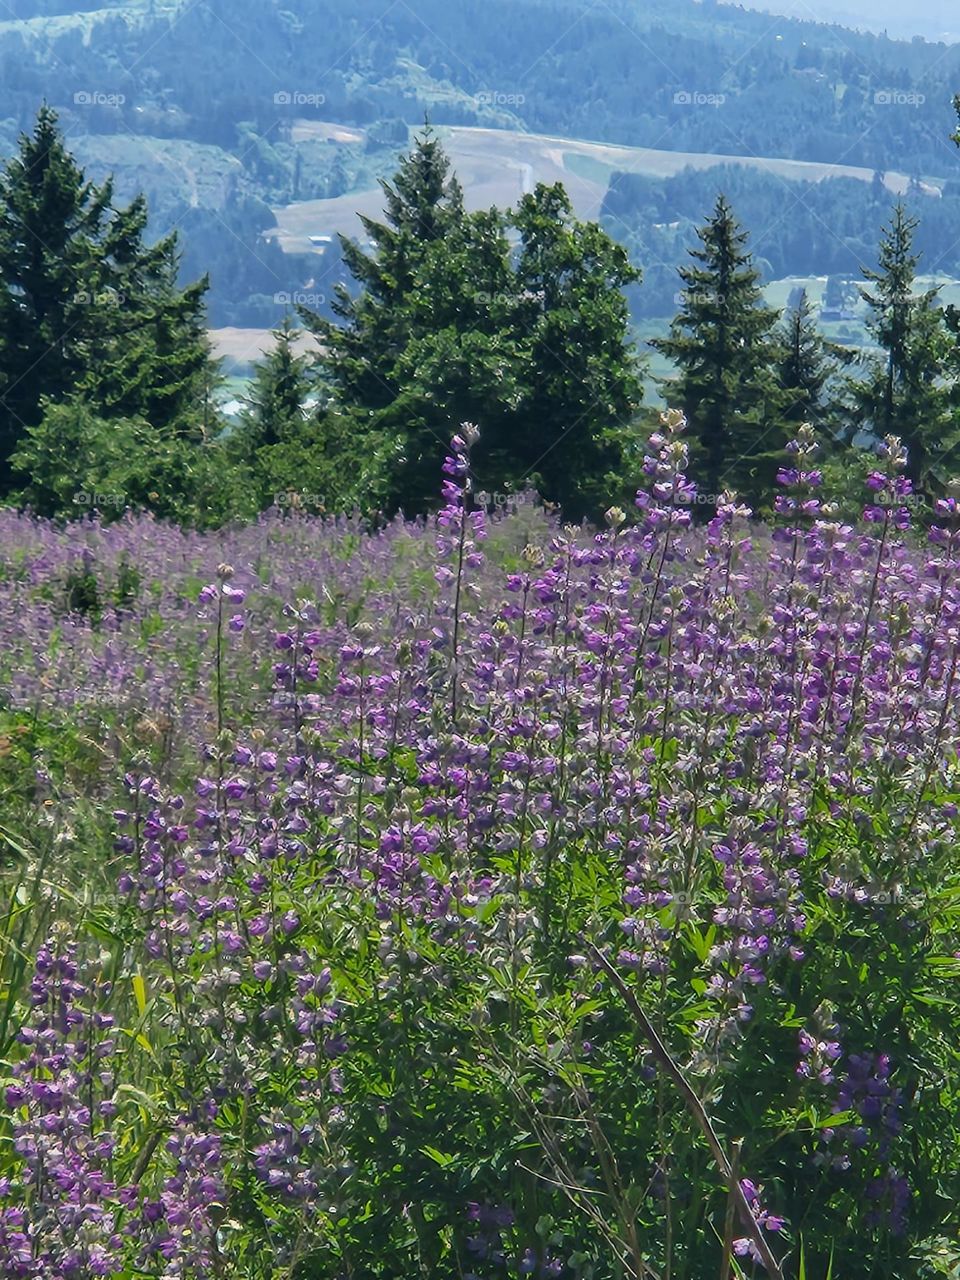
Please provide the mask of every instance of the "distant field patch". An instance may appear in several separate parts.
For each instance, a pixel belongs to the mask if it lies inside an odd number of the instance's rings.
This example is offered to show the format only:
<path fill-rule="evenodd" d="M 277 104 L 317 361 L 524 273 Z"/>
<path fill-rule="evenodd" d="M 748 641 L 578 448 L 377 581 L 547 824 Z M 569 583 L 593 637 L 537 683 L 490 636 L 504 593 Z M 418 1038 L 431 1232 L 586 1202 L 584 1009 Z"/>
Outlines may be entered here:
<path fill-rule="evenodd" d="M 257 328 L 226 327 L 207 331 L 215 356 L 234 366 L 247 366 L 257 361 L 274 346 L 273 330 Z M 298 350 L 302 353 L 316 350 L 316 343 L 305 331 L 297 340 Z"/>
<path fill-rule="evenodd" d="M 863 167 L 771 158 L 633 148 L 501 129 L 459 126 L 438 129 L 464 190 L 467 206 L 472 209 L 513 206 L 537 183 L 564 183 L 579 218 L 598 218 L 612 172 L 625 171 L 656 177 L 670 177 L 688 168 L 703 169 L 726 165 L 745 165 L 789 180 L 817 182 L 829 178 L 846 177 L 872 183 L 875 171 Z M 302 201 L 275 208 L 279 228 L 272 233 L 286 252 L 309 252 L 310 236 L 341 233 L 362 238 L 360 215 L 377 218 L 382 214 L 382 192 L 372 185 L 370 189 L 330 199 Z M 300 121 L 295 124 L 294 141 L 305 141 L 333 135 L 344 127 L 324 122 Z M 909 175 L 891 171 L 884 178 L 890 192 L 901 195 L 909 189 Z M 932 198 L 940 195 L 940 187 L 929 181 L 922 185 Z"/>

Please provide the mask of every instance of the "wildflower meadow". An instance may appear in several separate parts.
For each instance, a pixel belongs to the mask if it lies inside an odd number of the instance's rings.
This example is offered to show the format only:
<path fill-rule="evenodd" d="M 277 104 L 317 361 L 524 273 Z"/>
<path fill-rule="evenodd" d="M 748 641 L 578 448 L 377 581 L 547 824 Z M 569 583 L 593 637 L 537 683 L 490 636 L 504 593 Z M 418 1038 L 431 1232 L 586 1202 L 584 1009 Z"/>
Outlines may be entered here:
<path fill-rule="evenodd" d="M 733 494 L 698 496 L 689 479 L 684 417 L 671 410 L 650 442 L 635 510 L 610 509 L 604 530 L 562 524 L 530 494 L 496 505 L 473 488 L 470 457 L 478 432 L 466 425 L 450 444 L 439 515 L 382 525 L 272 511 L 250 526 L 194 533 L 143 515 L 60 524 L 0 511 L 0 1073 L 0 1276 L 28 1280 L 336 1280 L 368 1277 L 859 1280 L 960 1275 L 960 668 L 960 502 L 950 495 L 925 508 L 913 496 L 900 441 L 886 439 L 867 482 L 862 519 L 847 524 L 820 499 L 817 439 L 802 425 L 779 475 L 775 520 L 761 524 Z"/>

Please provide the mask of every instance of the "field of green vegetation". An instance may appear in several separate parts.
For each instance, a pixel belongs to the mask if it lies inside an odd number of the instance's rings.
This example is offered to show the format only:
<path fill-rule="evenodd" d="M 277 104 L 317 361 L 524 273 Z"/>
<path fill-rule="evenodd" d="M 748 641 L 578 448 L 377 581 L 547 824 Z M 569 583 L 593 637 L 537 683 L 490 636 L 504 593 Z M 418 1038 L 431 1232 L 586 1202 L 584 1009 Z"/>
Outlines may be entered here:
<path fill-rule="evenodd" d="M 507 502 L 473 492 L 474 427 L 451 440 L 436 516 L 370 531 L 359 521 L 273 513 L 254 525 L 199 535 L 143 517 L 60 525 L 11 512 L 0 515 L 0 789 L 2 796 L 0 1274 L 28 1279 L 337 1280 L 351 1276 L 592 1277 L 949 1278 L 960 1260 L 957 835 L 960 514 L 954 497 L 920 517 L 895 444 L 879 456 L 857 524 L 835 521 L 818 498 L 818 446 L 809 427 L 795 437 L 774 523 L 762 527 L 733 499 L 697 526 L 683 415 L 669 413 L 654 438 L 633 517 L 611 510 L 605 532 L 563 527 L 528 497 Z"/>

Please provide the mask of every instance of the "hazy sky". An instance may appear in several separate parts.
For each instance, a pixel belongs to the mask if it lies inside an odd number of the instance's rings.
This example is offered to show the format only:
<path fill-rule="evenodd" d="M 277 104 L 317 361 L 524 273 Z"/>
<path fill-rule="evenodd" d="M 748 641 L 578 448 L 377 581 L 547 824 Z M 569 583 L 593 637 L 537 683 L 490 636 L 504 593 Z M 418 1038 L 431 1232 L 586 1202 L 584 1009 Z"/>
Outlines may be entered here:
<path fill-rule="evenodd" d="M 743 0 L 747 7 L 830 22 L 841 22 L 874 30 L 887 30 L 891 36 L 902 37 L 922 35 L 930 39 L 938 38 L 960 40 L 960 0 L 915 0 L 911 5 L 902 0 Z"/>

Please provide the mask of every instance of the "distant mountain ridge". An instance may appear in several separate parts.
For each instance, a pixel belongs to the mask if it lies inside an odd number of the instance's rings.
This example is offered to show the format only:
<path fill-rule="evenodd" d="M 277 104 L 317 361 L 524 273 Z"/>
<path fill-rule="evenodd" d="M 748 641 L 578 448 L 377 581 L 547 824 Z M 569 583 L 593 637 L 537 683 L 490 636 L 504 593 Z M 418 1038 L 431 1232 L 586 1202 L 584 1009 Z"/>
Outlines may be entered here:
<path fill-rule="evenodd" d="M 886 31 L 892 38 L 907 39 L 919 36 L 932 41 L 960 42 L 960 13 L 954 0 L 922 0 L 922 4 L 907 6 L 900 0 L 743 0 L 744 7 L 795 17 L 810 19 L 878 32 Z"/>
<path fill-rule="evenodd" d="M 51 103 L 100 176 L 114 161 L 129 182 L 148 189 L 158 233 L 176 224 L 183 231 L 189 269 L 213 271 L 218 324 L 263 324 L 277 311 L 272 298 L 297 290 L 309 276 L 309 260 L 296 269 L 264 235 L 277 226 L 273 212 L 301 202 L 344 198 L 375 185 L 425 116 L 439 126 L 466 126 L 672 152 L 850 166 L 883 175 L 895 171 L 942 187 L 960 174 L 952 99 L 960 89 L 960 49 L 906 42 L 707 0 L 467 0 L 145 0 L 118 0 L 100 9 L 63 0 L 17 0 L 0 11 L 0 156 L 12 151 L 18 131 L 29 127 L 41 100 Z M 863 0 L 824 0 L 858 9 Z"/>
<path fill-rule="evenodd" d="M 634 146 L 776 157 L 918 171 L 919 176 L 947 174 L 952 95 L 960 86 L 960 48 L 947 50 L 792 19 L 773 24 L 767 14 L 706 0 L 611 0 L 599 7 L 580 0 L 418 0 L 412 5 L 379 0 L 291 0 L 289 8 L 256 0 L 211 0 L 174 6 L 174 0 L 125 0 L 95 12 L 83 4 L 71 15 L 52 15 L 66 0 L 17 0 L 18 22 L 0 22 L 0 116 L 8 134 L 27 125 L 42 98 L 61 110 L 71 131 L 178 137 L 243 151 L 239 126 L 247 121 L 259 138 L 280 142 L 298 114 L 360 126 L 389 117 L 416 123 L 427 111 L 437 123 L 509 127 Z"/>

